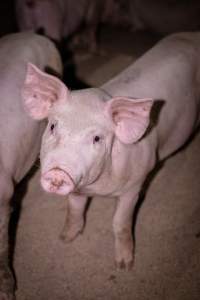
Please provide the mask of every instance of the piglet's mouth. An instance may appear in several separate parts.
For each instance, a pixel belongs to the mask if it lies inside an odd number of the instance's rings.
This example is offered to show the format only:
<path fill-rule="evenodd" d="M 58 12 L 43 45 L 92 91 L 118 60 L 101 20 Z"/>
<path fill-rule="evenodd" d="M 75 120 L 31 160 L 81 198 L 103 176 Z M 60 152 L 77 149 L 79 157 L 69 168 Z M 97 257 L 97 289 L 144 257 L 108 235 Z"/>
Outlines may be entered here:
<path fill-rule="evenodd" d="M 61 195 L 67 195 L 74 190 L 75 186 L 74 182 L 70 175 L 66 172 L 63 170 L 59 168 L 53 168 L 41 175 L 41 184 L 44 190 L 50 193 L 55 193 Z"/>

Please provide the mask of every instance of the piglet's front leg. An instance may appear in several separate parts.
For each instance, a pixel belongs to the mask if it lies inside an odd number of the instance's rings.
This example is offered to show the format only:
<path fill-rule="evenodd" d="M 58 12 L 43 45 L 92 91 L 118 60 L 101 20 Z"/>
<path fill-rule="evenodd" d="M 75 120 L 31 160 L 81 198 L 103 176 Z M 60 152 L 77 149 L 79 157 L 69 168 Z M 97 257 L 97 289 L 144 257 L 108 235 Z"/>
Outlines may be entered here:
<path fill-rule="evenodd" d="M 67 215 L 66 220 L 62 231 L 60 237 L 63 241 L 69 242 L 75 239 L 79 233 L 80 234 L 83 230 L 84 226 L 84 215 L 85 209 L 87 202 L 87 197 L 82 195 L 71 193 L 68 197 L 67 202 L 68 200 Z"/>
<path fill-rule="evenodd" d="M 130 270 L 133 264 L 134 254 L 132 227 L 133 215 L 134 209 L 136 203 L 138 199 L 139 188 L 133 191 L 132 190 L 123 195 L 119 197 L 116 210 L 113 221 L 113 227 L 115 239 L 115 259 L 117 268 L 122 269 Z"/>

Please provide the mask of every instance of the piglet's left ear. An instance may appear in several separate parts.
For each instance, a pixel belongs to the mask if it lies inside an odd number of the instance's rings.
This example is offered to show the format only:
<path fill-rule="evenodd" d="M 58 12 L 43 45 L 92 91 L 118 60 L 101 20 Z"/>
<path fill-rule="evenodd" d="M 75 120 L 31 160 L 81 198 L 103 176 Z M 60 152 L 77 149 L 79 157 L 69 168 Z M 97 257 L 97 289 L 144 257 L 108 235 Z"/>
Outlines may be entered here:
<path fill-rule="evenodd" d="M 114 124 L 115 132 L 116 136 L 118 137 L 120 141 L 126 144 L 136 143 L 143 135 L 147 129 L 150 121 L 150 113 L 153 102 L 153 100 L 149 98 L 147 99 L 135 99 L 123 97 L 116 97 L 109 101 L 106 108 Z"/>

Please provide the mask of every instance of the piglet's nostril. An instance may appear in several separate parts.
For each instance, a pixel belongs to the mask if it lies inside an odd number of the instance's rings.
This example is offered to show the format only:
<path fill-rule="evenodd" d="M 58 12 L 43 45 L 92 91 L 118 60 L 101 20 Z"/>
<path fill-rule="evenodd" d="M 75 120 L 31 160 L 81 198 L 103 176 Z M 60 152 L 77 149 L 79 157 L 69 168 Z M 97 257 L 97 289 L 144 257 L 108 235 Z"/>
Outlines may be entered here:
<path fill-rule="evenodd" d="M 62 180 L 53 179 L 55 180 L 51 180 L 53 181 L 51 182 L 53 186 L 58 187 L 63 186 L 61 185 L 65 182 Z"/>
<path fill-rule="evenodd" d="M 46 190 L 48 192 L 55 193 L 63 195 L 66 195 L 70 193 L 74 188 L 74 183 L 72 179 L 68 173 L 63 170 L 59 168 L 54 168 L 41 175 L 41 184 L 45 191 Z"/>

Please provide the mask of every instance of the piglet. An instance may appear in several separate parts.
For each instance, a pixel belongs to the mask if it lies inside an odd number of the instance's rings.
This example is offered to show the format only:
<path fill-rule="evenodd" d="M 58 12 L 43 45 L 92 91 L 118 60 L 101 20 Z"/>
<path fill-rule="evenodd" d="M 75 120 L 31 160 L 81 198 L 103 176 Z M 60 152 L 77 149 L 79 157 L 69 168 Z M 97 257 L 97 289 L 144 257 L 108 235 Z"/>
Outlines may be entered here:
<path fill-rule="evenodd" d="M 0 68 L 1 72 L 0 79 L 0 128 L 1 132 L 0 163 L 0 243 L 0 300 L 9 300 L 14 299 L 14 282 L 13 277 L 9 268 L 8 255 L 8 225 L 10 217 L 10 200 L 13 194 L 15 185 L 24 177 L 35 161 L 38 156 L 42 134 L 45 128 L 45 121 L 37 122 L 31 119 L 25 112 L 21 94 L 21 89 L 26 75 L 27 62 L 31 62 L 44 71 L 47 67 L 56 73 L 61 74 L 61 63 L 59 55 L 53 44 L 48 39 L 32 33 L 20 33 L 8 35 L 0 40 Z M 40 82 L 33 76 L 29 73 L 29 77 L 34 87 L 40 86 Z M 52 92 L 55 89 L 50 87 Z"/>
<path fill-rule="evenodd" d="M 97 50 L 97 37 L 100 24 L 111 21 L 111 23 L 122 22 L 126 18 L 120 18 L 121 16 L 120 7 L 116 0 L 75 0 L 77 1 L 69 0 L 16 0 L 16 17 L 18 25 L 20 31 L 31 30 L 42 33 L 58 43 L 60 43 L 63 38 L 67 39 L 71 37 L 75 37 L 74 44 L 79 44 L 81 43 L 87 45 L 89 50 L 93 51 Z M 83 28 L 85 29 L 82 33 Z"/>
<path fill-rule="evenodd" d="M 132 233 L 132 219 L 134 210 L 139 194 L 148 174 L 154 167 L 157 161 L 167 157 L 181 147 L 199 124 L 200 110 L 200 61 L 199 57 L 200 49 L 200 33 L 182 33 L 180 34 L 172 35 L 162 40 L 133 64 L 117 76 L 109 81 L 99 88 L 71 91 L 59 80 L 44 73 L 32 64 L 29 64 L 25 82 L 22 90 L 25 108 L 33 118 L 37 120 L 48 118 L 48 124 L 42 139 L 41 152 L 41 184 L 45 191 L 68 197 L 69 208 L 66 223 L 65 230 L 62 234 L 66 240 L 72 240 L 83 230 L 84 222 L 84 213 L 88 196 L 100 195 L 118 197 L 118 202 L 113 221 L 113 227 L 115 239 L 115 258 L 117 266 L 129 269 L 133 262 L 133 253 L 134 247 Z M 36 86 L 36 81 L 41 83 Z"/>

